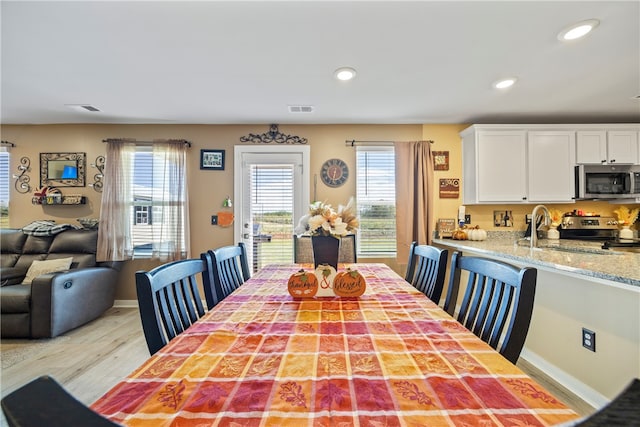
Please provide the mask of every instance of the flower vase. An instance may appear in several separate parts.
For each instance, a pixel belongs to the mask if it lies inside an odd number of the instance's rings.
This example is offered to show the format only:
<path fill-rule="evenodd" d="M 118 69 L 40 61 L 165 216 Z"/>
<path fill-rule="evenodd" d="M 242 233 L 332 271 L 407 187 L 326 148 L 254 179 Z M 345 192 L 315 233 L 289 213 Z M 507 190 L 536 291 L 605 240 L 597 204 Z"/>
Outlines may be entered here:
<path fill-rule="evenodd" d="M 338 268 L 338 264 L 339 252 L 341 240 L 338 238 L 331 236 L 312 236 L 311 238 L 315 268 L 322 264 L 327 264 L 333 267 L 337 270 Z"/>
<path fill-rule="evenodd" d="M 622 240 L 632 240 L 633 238 L 633 231 L 631 230 L 629 225 L 623 225 L 619 232 L 619 239 Z"/>
<path fill-rule="evenodd" d="M 547 232 L 547 238 L 550 239 L 555 239 L 553 240 L 559 239 L 560 235 L 559 230 L 558 232 L 557 227 L 551 226 L 550 226 Z"/>

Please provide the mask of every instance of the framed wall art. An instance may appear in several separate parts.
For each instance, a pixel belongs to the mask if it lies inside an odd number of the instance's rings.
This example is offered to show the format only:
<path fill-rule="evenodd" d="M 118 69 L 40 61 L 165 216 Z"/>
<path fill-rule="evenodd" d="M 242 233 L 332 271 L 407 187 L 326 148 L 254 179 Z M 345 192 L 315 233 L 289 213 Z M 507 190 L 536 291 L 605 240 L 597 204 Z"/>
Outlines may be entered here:
<path fill-rule="evenodd" d="M 213 150 L 201 149 L 200 152 L 200 169 L 209 170 L 224 170 L 225 164 L 225 150 Z"/>
<path fill-rule="evenodd" d="M 434 165 L 434 170 L 439 171 L 449 171 L 449 151 L 433 151 L 432 153 Z"/>

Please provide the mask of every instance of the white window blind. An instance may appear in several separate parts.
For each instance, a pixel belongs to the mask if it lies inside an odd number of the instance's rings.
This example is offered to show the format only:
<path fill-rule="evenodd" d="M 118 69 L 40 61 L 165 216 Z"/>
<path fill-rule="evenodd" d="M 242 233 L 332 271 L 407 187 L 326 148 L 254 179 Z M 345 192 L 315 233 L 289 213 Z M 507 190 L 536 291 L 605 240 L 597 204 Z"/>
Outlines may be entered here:
<path fill-rule="evenodd" d="M 9 208 L 10 182 L 10 153 L 2 148 L 0 151 L 0 226 L 4 228 L 9 226 L 8 222 Z"/>
<path fill-rule="evenodd" d="M 395 256 L 396 252 L 395 187 L 395 153 L 392 146 L 387 147 L 375 146 L 377 147 L 358 146 L 356 150 L 356 196 L 358 213 L 360 220 L 360 226 L 358 236 L 358 257 L 380 257 Z"/>
<path fill-rule="evenodd" d="M 274 263 L 290 263 L 292 259 L 292 244 L 294 201 L 294 165 L 261 164 L 259 165 L 251 165 L 250 172 L 251 188 L 250 192 L 251 215 L 253 227 L 253 247 L 247 249 L 253 251 L 253 270 L 256 271 L 266 265 Z"/>

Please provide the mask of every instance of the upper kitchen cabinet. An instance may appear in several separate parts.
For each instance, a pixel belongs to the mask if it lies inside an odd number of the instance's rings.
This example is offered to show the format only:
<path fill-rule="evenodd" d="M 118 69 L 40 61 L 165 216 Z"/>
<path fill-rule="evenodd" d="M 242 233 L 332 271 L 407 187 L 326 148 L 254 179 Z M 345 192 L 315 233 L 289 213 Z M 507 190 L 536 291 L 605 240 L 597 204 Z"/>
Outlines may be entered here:
<path fill-rule="evenodd" d="M 573 202 L 575 194 L 574 172 L 575 158 L 575 133 L 571 131 L 529 131 L 527 136 L 528 196 L 528 202 Z"/>
<path fill-rule="evenodd" d="M 511 130 L 473 129 L 469 132 L 463 131 L 463 145 L 462 149 L 463 167 L 463 204 L 492 203 L 521 203 L 526 200 L 526 132 L 521 130 Z"/>
<path fill-rule="evenodd" d="M 528 203 L 571 203 L 575 194 L 573 172 L 575 161 L 575 132 L 549 129 L 532 128 L 516 125 L 474 125 L 461 132 L 462 139 L 463 181 L 463 204 Z"/>
<path fill-rule="evenodd" d="M 637 130 L 629 129 L 610 129 L 608 130 L 578 130 L 576 134 L 576 163 L 581 164 L 640 164 L 640 143 Z"/>

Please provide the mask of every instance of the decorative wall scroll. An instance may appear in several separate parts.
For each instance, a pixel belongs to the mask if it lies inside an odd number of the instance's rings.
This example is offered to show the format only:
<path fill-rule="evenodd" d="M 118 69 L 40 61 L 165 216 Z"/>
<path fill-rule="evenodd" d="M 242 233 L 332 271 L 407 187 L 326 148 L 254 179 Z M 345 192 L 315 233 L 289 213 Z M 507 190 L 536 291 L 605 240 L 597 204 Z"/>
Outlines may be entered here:
<path fill-rule="evenodd" d="M 88 184 L 97 192 L 102 192 L 103 186 L 104 171 L 105 163 L 105 156 L 97 156 L 95 162 L 91 166 L 96 168 L 99 172 L 94 175 L 94 183 Z"/>
<path fill-rule="evenodd" d="M 307 139 L 297 136 L 284 134 L 279 131 L 277 124 L 271 124 L 269 131 L 262 134 L 250 134 L 240 137 L 240 142 L 263 143 L 292 144 L 307 144 Z"/>
<path fill-rule="evenodd" d="M 17 168 L 21 175 L 13 175 L 13 178 L 16 179 L 15 184 L 15 188 L 17 192 L 23 194 L 27 193 L 31 191 L 30 181 L 30 177 L 26 174 L 30 169 L 30 159 L 27 157 L 22 157 L 20 160 L 20 164 Z"/>

